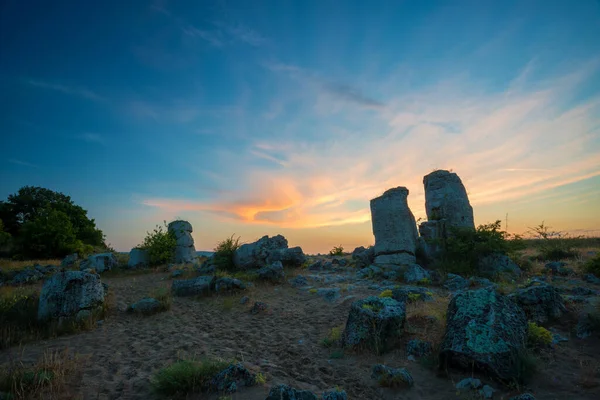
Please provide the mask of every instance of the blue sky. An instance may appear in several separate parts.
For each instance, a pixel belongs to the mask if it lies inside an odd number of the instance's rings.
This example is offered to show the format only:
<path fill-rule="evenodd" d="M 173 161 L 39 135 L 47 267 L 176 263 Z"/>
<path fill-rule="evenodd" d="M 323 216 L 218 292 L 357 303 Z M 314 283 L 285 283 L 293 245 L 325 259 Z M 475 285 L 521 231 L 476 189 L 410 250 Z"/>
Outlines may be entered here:
<path fill-rule="evenodd" d="M 2 149 L 0 192 L 2 199 L 25 185 L 37 185 L 64 192 L 89 211 L 114 247 L 124 251 L 141 242 L 145 233 L 164 219 L 184 218 L 193 223 L 197 249 L 206 251 L 234 232 L 247 242 L 265 234 L 284 233 L 292 245 L 300 245 L 310 252 L 324 252 L 341 243 L 347 248 L 373 243 L 368 201 L 390 187 L 405 186 L 410 189 L 409 202 L 416 217 L 424 217 L 423 176 L 436 168 L 454 169 L 465 182 L 479 224 L 509 217 L 509 231 L 521 232 L 543 220 L 556 229 L 600 234 L 600 4 L 597 0 L 561 1 L 160 1 L 96 2 L 64 1 L 45 4 L 8 0 L 0 13 L 0 145 Z"/>

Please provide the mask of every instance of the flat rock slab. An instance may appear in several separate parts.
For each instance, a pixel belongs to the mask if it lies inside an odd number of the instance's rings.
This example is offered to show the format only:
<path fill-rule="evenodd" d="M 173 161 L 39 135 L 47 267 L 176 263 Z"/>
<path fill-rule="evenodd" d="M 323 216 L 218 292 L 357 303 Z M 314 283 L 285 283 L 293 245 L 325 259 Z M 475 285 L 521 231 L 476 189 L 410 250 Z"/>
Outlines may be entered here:
<path fill-rule="evenodd" d="M 212 276 L 201 276 L 194 279 L 184 280 L 174 280 L 172 283 L 172 291 L 173 295 L 182 297 L 185 296 L 198 296 L 210 294 L 214 286 L 215 278 Z"/>

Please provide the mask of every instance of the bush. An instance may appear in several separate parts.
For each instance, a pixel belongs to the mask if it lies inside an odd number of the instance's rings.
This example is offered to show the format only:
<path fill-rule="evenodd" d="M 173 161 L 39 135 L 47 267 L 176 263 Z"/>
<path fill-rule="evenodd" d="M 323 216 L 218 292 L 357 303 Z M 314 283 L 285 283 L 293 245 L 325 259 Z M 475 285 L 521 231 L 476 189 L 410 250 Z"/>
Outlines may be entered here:
<path fill-rule="evenodd" d="M 334 246 L 332 250 L 329 253 L 330 256 L 339 256 L 343 255 L 344 248 L 343 248 L 341 244 L 340 246 Z"/>
<path fill-rule="evenodd" d="M 537 239 L 535 243 L 539 253 L 539 257 L 544 260 L 554 261 L 564 259 L 574 258 L 578 255 L 576 249 L 578 243 L 581 239 L 581 237 L 573 237 L 558 231 L 552 231 L 543 222 L 539 225 L 528 230 L 536 240 Z"/>
<path fill-rule="evenodd" d="M 532 346 L 536 347 L 537 346 L 546 346 L 552 343 L 553 339 L 551 332 L 545 328 L 540 326 L 533 322 L 528 322 L 528 343 Z"/>
<path fill-rule="evenodd" d="M 152 380 L 152 385 L 154 390 L 159 393 L 167 395 L 183 395 L 189 393 L 202 391 L 210 382 L 214 376 L 229 366 L 232 363 L 221 360 L 204 359 L 200 361 L 190 360 L 180 360 L 158 371 Z"/>
<path fill-rule="evenodd" d="M 63 257 L 78 250 L 82 245 L 81 241 L 77 239 L 71 222 L 65 212 L 49 209 L 42 211 L 36 218 L 23 224 L 18 239 L 21 252 L 24 256 L 32 258 L 43 258 L 49 255 L 57 257 Z"/>
<path fill-rule="evenodd" d="M 175 254 L 176 244 L 176 238 L 173 232 L 169 232 L 166 221 L 164 221 L 164 231 L 162 226 L 158 225 L 156 227 L 152 232 L 147 232 L 147 235 L 142 244 L 137 247 L 147 251 L 150 259 L 150 264 L 155 266 L 157 265 L 166 264 L 173 261 Z"/>
<path fill-rule="evenodd" d="M 235 270 L 235 265 L 233 261 L 234 252 L 240 247 L 239 238 L 234 238 L 235 235 L 232 236 L 218 243 L 214 250 L 213 258 L 212 261 L 216 268 L 222 270 L 231 271 Z"/>
<path fill-rule="evenodd" d="M 590 259 L 584 264 L 584 268 L 586 272 L 591 273 L 595 275 L 600 277 L 600 253 L 594 256 L 594 257 Z"/>
<path fill-rule="evenodd" d="M 391 298 L 393 297 L 393 293 L 391 289 L 389 289 L 382 291 L 379 295 L 380 298 L 382 298 L 386 297 Z"/>
<path fill-rule="evenodd" d="M 344 327 L 335 327 L 330 330 L 330 331 L 327 337 L 323 339 L 321 343 L 322 343 L 323 346 L 328 348 L 333 346 L 338 343 L 341 339 L 343 328 Z"/>

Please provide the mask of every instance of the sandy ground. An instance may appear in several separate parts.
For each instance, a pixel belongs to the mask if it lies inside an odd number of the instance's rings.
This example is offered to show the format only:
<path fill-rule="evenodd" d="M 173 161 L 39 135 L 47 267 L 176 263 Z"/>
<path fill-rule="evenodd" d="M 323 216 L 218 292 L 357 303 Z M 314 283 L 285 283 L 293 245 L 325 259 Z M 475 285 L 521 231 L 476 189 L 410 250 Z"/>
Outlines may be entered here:
<path fill-rule="evenodd" d="M 271 385 L 285 383 L 298 388 L 311 390 L 318 394 L 337 385 L 347 391 L 349 399 L 467 399 L 457 394 L 453 385 L 469 373 L 453 372 L 448 375 L 438 374 L 417 362 L 408 361 L 402 349 L 382 356 L 347 352 L 342 359 L 330 359 L 331 350 L 319 344 L 331 328 L 344 325 L 350 308 L 351 299 L 333 304 L 314 294 L 293 288 L 287 284 L 277 285 L 259 285 L 248 293 L 251 299 L 248 305 L 240 305 L 239 300 L 244 294 L 199 299 L 175 298 L 170 311 L 148 317 L 138 317 L 118 310 L 126 305 L 147 296 L 154 288 L 171 285 L 167 274 L 153 273 L 148 275 L 102 279 L 109 284 L 115 296 L 116 310 L 98 327 L 89 332 L 28 344 L 23 349 L 13 348 L 0 352 L 0 363 L 6 362 L 11 354 L 21 353 L 24 361 L 33 362 L 47 350 L 62 350 L 66 347 L 85 357 L 80 377 L 73 382 L 73 392 L 81 399 L 158 399 L 151 391 L 150 378 L 156 371 L 181 357 L 216 356 L 226 358 L 235 358 L 266 374 L 267 383 L 263 386 L 240 390 L 232 399 L 264 400 Z M 540 371 L 526 389 L 532 390 L 538 399 L 600 399 L 600 380 L 598 374 L 600 341 L 596 339 L 577 340 L 573 337 L 546 358 Z M 377 363 L 384 363 L 393 367 L 406 366 L 415 379 L 415 387 L 408 389 L 382 389 L 370 377 L 371 366 Z M 269 311 L 254 316 L 248 311 L 255 300 L 269 303 Z M 364 287 L 347 293 L 359 298 L 377 293 Z M 506 389 L 496 392 L 495 399 L 507 399 L 519 391 Z M 215 395 L 190 395 L 188 399 L 218 399 Z M 482 379 L 498 390 L 501 384 Z"/>

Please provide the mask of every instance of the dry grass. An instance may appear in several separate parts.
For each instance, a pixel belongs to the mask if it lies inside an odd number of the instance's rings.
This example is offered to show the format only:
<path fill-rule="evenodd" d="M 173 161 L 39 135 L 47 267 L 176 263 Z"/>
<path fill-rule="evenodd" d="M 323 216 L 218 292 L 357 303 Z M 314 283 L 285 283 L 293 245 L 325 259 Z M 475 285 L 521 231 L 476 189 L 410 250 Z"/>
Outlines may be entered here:
<path fill-rule="evenodd" d="M 446 297 L 436 297 L 431 301 L 424 302 L 420 301 L 406 304 L 406 312 L 407 316 L 405 329 L 413 336 L 422 340 L 431 342 L 435 347 L 441 343 L 445 331 L 446 323 L 446 314 L 450 298 Z"/>
<path fill-rule="evenodd" d="M 34 265 L 38 264 L 43 266 L 50 265 L 60 266 L 62 260 L 56 259 L 30 260 L 15 260 L 3 258 L 0 261 L 0 269 L 7 271 L 16 271 L 21 270 Z"/>
<path fill-rule="evenodd" d="M 82 359 L 76 354 L 71 356 L 67 348 L 62 351 L 53 352 L 48 350 L 44 352 L 43 356 L 33 365 L 28 365 L 19 359 L 11 359 L 9 363 L 1 366 L 0 371 L 0 392 L 10 393 L 12 399 L 18 400 L 49 399 L 75 399 L 75 395 L 68 390 L 72 379 L 76 378 L 80 369 Z"/>

